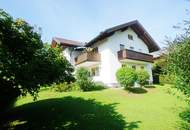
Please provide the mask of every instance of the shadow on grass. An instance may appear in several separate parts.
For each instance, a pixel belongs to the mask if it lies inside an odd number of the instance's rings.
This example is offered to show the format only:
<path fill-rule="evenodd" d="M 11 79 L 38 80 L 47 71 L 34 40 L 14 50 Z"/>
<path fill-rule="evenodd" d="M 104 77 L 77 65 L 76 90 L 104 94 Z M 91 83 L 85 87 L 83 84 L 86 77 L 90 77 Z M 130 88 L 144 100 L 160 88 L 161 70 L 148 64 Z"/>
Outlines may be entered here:
<path fill-rule="evenodd" d="M 94 88 L 90 91 L 97 91 L 106 89 L 108 88 L 104 85 L 100 84 L 95 84 Z"/>
<path fill-rule="evenodd" d="M 89 91 L 96 91 L 103 90 L 109 88 L 106 86 L 107 85 L 101 82 L 95 82 L 94 87 L 93 86 L 92 90 Z"/>
<path fill-rule="evenodd" d="M 125 122 L 124 117 L 115 111 L 115 104 L 108 104 L 106 105 L 101 103 L 94 100 L 86 100 L 82 98 L 70 97 L 42 100 L 32 103 L 27 104 L 17 107 L 4 117 L 4 122 L 0 123 L 13 122 L 12 125 L 1 125 L 2 129 L 25 130 L 122 130 L 126 128 L 132 130 L 139 127 L 138 124 L 142 122 L 138 121 L 132 122 Z"/>
<path fill-rule="evenodd" d="M 147 90 L 141 87 L 137 88 L 129 88 L 125 89 L 127 90 L 131 93 L 140 94 L 147 93 Z"/>
<path fill-rule="evenodd" d="M 153 85 L 146 85 L 143 87 L 148 88 L 157 88 Z"/>

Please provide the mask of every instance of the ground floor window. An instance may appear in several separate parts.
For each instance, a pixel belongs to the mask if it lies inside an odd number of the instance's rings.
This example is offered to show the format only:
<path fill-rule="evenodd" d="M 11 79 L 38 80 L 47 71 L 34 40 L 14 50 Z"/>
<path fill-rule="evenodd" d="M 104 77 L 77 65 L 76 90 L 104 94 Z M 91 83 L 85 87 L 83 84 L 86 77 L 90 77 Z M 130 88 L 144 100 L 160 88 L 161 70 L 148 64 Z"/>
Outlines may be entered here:
<path fill-rule="evenodd" d="M 94 67 L 92 68 L 91 69 L 91 76 L 99 76 L 99 67 Z"/>
<path fill-rule="evenodd" d="M 136 66 L 134 65 L 132 65 L 132 68 L 136 70 Z"/>
<path fill-rule="evenodd" d="M 144 69 L 144 66 L 139 67 L 142 69 Z"/>
<path fill-rule="evenodd" d="M 136 64 L 132 63 L 134 64 L 130 63 L 122 63 L 121 66 L 123 67 L 127 67 L 135 69 L 133 70 L 145 69 L 145 65 L 141 64 Z"/>
<path fill-rule="evenodd" d="M 127 67 L 127 65 L 126 64 L 122 64 L 122 67 Z"/>

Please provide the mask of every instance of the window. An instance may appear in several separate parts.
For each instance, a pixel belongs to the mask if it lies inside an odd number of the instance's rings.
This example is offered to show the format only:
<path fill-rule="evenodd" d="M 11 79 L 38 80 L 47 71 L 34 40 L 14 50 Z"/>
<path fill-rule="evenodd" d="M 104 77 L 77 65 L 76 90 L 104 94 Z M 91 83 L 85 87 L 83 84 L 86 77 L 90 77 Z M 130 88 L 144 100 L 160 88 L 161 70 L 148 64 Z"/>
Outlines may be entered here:
<path fill-rule="evenodd" d="M 133 50 L 134 50 L 134 47 L 130 46 L 130 49 Z"/>
<path fill-rule="evenodd" d="M 128 38 L 129 40 L 133 40 L 133 36 L 130 34 L 128 34 Z"/>
<path fill-rule="evenodd" d="M 122 67 L 126 67 L 128 66 L 124 63 L 123 65 L 122 63 Z"/>
<path fill-rule="evenodd" d="M 142 69 L 144 69 L 144 66 L 139 67 Z"/>
<path fill-rule="evenodd" d="M 120 44 L 120 50 L 124 50 L 125 48 L 126 47 L 122 44 Z"/>
<path fill-rule="evenodd" d="M 95 68 L 91 68 L 91 76 L 99 76 L 99 67 L 93 67 Z"/>
<path fill-rule="evenodd" d="M 132 65 L 132 68 L 136 70 L 136 66 L 134 65 Z"/>
<path fill-rule="evenodd" d="M 93 52 L 96 53 L 98 53 L 98 47 L 94 48 L 93 47 Z"/>

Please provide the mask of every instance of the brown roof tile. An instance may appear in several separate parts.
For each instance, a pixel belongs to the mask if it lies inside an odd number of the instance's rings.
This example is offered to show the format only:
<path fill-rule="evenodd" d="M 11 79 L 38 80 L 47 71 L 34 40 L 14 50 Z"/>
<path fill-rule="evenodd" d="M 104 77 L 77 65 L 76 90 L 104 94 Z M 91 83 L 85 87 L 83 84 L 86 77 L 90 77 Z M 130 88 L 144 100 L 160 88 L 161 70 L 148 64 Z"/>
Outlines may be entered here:
<path fill-rule="evenodd" d="M 62 38 L 55 37 L 52 39 L 52 43 L 55 42 L 62 45 L 67 46 L 77 46 L 75 47 L 79 46 L 83 46 L 84 44 L 82 42 L 70 40 Z"/>

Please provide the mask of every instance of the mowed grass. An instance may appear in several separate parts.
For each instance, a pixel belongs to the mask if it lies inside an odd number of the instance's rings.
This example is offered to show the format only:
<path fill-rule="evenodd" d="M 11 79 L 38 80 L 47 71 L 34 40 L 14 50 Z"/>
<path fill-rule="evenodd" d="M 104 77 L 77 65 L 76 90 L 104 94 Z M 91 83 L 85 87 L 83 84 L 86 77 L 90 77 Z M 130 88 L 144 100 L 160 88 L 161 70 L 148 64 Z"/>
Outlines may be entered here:
<path fill-rule="evenodd" d="M 171 89 L 167 86 L 158 86 L 154 87 L 146 88 L 147 90 L 137 94 L 129 92 L 120 88 L 104 89 L 104 90 L 88 92 L 65 92 L 61 93 L 50 90 L 44 90 L 39 93 L 38 101 L 33 102 L 33 98 L 29 96 L 21 98 L 17 101 L 14 109 L 10 113 L 7 117 L 11 125 L 10 124 L 11 129 L 31 129 L 39 130 L 43 129 L 56 130 L 63 130 L 61 129 L 70 130 L 121 130 L 125 129 L 134 130 L 170 130 L 179 129 L 181 120 L 179 114 L 184 111 L 187 106 L 186 102 L 183 100 L 185 99 L 183 95 Z M 177 93 L 174 96 L 173 93 Z"/>

